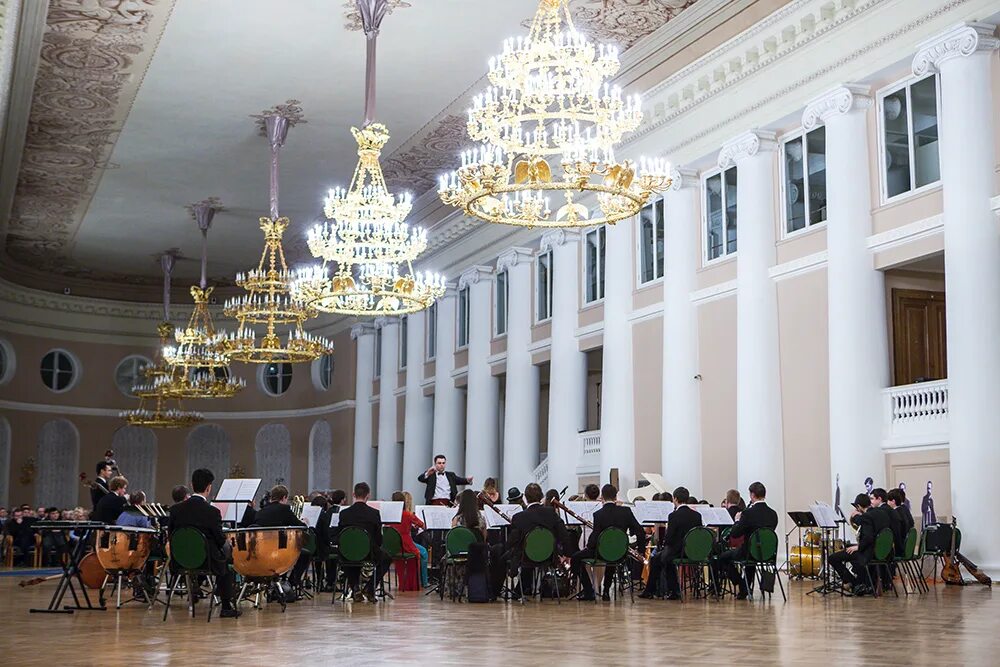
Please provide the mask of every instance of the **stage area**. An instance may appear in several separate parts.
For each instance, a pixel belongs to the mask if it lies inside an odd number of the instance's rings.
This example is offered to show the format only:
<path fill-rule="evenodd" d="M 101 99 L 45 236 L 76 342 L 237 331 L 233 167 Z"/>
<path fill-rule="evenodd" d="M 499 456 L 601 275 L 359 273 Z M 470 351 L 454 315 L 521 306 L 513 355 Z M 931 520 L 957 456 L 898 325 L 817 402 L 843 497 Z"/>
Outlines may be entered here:
<path fill-rule="evenodd" d="M 242 618 L 205 620 L 205 608 L 199 604 L 199 617 L 191 619 L 179 604 L 165 624 L 159 612 L 132 605 L 119 611 L 79 612 L 72 615 L 33 615 L 27 609 L 46 604 L 55 581 L 26 589 L 17 587 L 18 576 L 0 576 L 0 653 L 6 664 L 29 665 L 137 664 L 148 665 L 257 665 L 380 664 L 465 665 L 481 662 L 515 665 L 614 665 L 691 664 L 796 665 L 994 665 L 1000 652 L 1000 600 L 980 585 L 963 589 L 932 587 L 930 594 L 906 598 L 818 599 L 804 594 L 811 586 L 793 581 L 788 603 L 638 601 L 631 603 L 594 603 L 456 604 L 413 593 L 402 594 L 387 604 L 330 605 L 328 593 L 319 600 L 294 603 L 284 615 L 277 604 L 258 612 L 246 607 Z"/>

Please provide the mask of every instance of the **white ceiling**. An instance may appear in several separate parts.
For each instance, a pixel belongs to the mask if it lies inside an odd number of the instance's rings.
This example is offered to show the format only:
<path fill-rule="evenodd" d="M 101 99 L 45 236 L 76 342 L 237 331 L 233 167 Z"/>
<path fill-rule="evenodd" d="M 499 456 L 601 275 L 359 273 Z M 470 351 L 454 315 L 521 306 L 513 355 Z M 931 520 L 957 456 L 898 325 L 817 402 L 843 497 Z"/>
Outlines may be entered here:
<path fill-rule="evenodd" d="M 282 155 L 281 190 L 282 213 L 293 220 L 288 236 L 300 236 L 320 212 L 322 199 L 329 186 L 348 183 L 356 161 L 356 146 L 348 128 L 362 122 L 365 45 L 363 33 L 344 29 L 344 2 L 328 0 L 178 0 L 110 158 L 113 168 L 106 171 L 74 239 L 72 260 L 109 271 L 155 275 L 159 271 L 151 256 L 174 246 L 193 259 L 200 253 L 200 235 L 183 206 L 210 196 L 218 196 L 228 210 L 217 215 L 210 239 L 210 274 L 228 274 L 257 260 L 262 242 L 256 219 L 267 212 L 268 148 L 249 116 L 290 99 L 300 100 L 307 122 L 291 129 Z M 538 0 L 408 0 L 412 6 L 397 9 L 385 18 L 378 42 L 378 119 L 388 125 L 393 137 L 384 154 L 390 154 L 484 75 L 487 61 L 505 37 L 525 31 L 519 25 L 533 14 Z M 189 278 L 197 273 L 197 262 L 184 262 L 178 265 L 178 277 Z"/>

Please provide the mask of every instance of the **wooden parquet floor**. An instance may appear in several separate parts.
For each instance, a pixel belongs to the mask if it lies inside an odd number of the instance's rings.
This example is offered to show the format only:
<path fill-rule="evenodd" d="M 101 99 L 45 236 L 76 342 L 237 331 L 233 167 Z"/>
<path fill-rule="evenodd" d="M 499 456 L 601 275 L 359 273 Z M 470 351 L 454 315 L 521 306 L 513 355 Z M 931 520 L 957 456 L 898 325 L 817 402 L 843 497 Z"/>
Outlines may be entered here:
<path fill-rule="evenodd" d="M 387 603 L 330 607 L 330 596 L 291 605 L 283 615 L 278 604 L 256 612 L 248 606 L 240 619 L 214 619 L 207 625 L 202 604 L 196 619 L 184 614 L 183 600 L 165 623 L 160 612 L 131 605 L 119 611 L 80 612 L 70 615 L 29 615 L 29 607 L 46 605 L 55 581 L 22 590 L 17 577 L 0 577 L 0 664 L 13 666 L 36 665 L 236 665 L 391 664 L 450 665 L 454 664 L 533 665 L 628 665 L 640 667 L 657 664 L 742 665 L 1000 665 L 1000 599 L 981 585 L 958 589 L 939 585 L 923 596 L 849 599 L 805 596 L 811 582 L 792 582 L 788 602 L 695 601 L 688 603 L 653 601 L 595 603 L 457 604 L 409 592 Z"/>

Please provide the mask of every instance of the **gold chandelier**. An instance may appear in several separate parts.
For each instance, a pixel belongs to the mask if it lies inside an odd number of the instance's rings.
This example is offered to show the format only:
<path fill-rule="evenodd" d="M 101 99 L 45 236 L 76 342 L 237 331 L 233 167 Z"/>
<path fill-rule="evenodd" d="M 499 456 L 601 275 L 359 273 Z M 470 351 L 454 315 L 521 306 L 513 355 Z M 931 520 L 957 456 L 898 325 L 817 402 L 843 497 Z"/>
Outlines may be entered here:
<path fill-rule="evenodd" d="M 385 316 L 409 314 L 426 309 L 445 293 L 445 280 L 439 275 L 427 272 L 414 272 L 407 262 L 407 273 L 401 274 L 396 265 L 384 262 L 375 262 L 355 265 L 340 264 L 331 277 L 328 265 L 299 271 L 298 278 L 293 284 L 293 293 L 296 297 L 323 312 L 357 316 Z"/>
<path fill-rule="evenodd" d="M 529 227 L 578 227 L 617 222 L 637 214 L 652 194 L 670 187 L 669 165 L 664 159 L 641 160 L 638 166 L 630 160 L 616 161 L 613 148 L 625 134 L 638 128 L 642 118 L 639 96 L 623 97 L 621 90 L 606 83 L 619 70 L 618 49 L 610 46 L 596 46 L 574 28 L 567 0 L 541 0 L 527 37 L 505 40 L 502 55 L 490 59 L 489 78 L 492 86 L 474 98 L 467 125 L 470 138 L 481 145 L 462 154 L 462 167 L 439 180 L 439 195 L 444 203 L 461 208 L 467 215 L 492 223 Z M 595 193 L 600 214 L 593 215 L 578 199 L 587 193 Z M 549 159 L 560 157 L 561 176 L 555 173 Z M 554 195 L 557 209 L 553 215 L 551 199 Z"/>
<path fill-rule="evenodd" d="M 320 336 L 311 335 L 304 331 L 303 322 L 318 315 L 315 308 L 296 299 L 290 291 L 294 276 L 287 266 L 282 245 L 282 237 L 290 221 L 278 213 L 278 153 L 286 138 L 289 122 L 285 109 L 266 114 L 264 119 L 266 132 L 271 146 L 271 166 L 270 217 L 260 217 L 260 227 L 265 237 L 265 245 L 257 267 L 247 272 L 237 274 L 235 283 L 246 291 L 245 295 L 227 300 L 224 307 L 225 315 L 239 320 L 239 329 L 225 337 L 224 349 L 228 358 L 250 363 L 269 363 L 277 361 L 293 363 L 312 361 L 333 352 L 333 343 Z M 289 331 L 283 342 L 277 330 L 279 326 L 289 326 Z M 254 325 L 264 325 L 265 332 L 259 340 L 254 330 Z"/>

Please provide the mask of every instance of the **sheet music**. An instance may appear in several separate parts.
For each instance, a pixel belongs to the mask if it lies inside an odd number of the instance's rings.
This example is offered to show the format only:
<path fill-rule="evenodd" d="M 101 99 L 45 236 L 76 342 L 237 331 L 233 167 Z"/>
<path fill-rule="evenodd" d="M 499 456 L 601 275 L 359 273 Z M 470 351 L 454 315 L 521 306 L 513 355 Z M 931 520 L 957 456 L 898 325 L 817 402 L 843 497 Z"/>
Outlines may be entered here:
<path fill-rule="evenodd" d="M 727 509 L 719 507 L 713 507 L 706 505 L 689 505 L 689 507 L 701 514 L 704 526 L 732 526 L 734 522 Z"/>
<path fill-rule="evenodd" d="M 339 512 L 331 514 L 330 518 L 330 522 L 329 526 L 332 528 L 335 527 L 339 527 Z"/>
<path fill-rule="evenodd" d="M 663 523 L 667 523 L 669 514 L 673 512 L 674 508 L 673 503 L 666 501 L 636 501 L 632 509 L 633 513 L 641 524 Z"/>
<path fill-rule="evenodd" d="M 489 506 L 485 506 L 483 512 L 487 522 L 488 529 L 499 528 L 510 524 L 498 514 L 497 510 L 511 517 L 515 514 L 523 510 L 520 504 L 496 504 L 494 509 Z"/>
<path fill-rule="evenodd" d="M 824 528 L 837 528 L 837 516 L 835 510 L 827 503 L 818 502 L 810 506 L 810 510 L 816 520 L 817 525 Z"/>
<path fill-rule="evenodd" d="M 245 511 L 249 503 L 247 502 L 213 502 L 212 505 L 219 509 L 223 521 L 237 523 L 242 520 Z"/>
<path fill-rule="evenodd" d="M 451 522 L 456 513 L 456 509 L 451 507 L 436 505 L 421 505 L 415 507 L 416 513 L 423 518 L 425 524 L 425 528 L 429 530 L 449 530 L 452 526 Z"/>
<path fill-rule="evenodd" d="M 316 528 L 317 521 L 322 510 L 321 506 L 307 505 L 302 508 L 301 519 L 311 528 Z"/>
<path fill-rule="evenodd" d="M 223 480 L 215 496 L 218 499 L 222 502 L 239 501 L 252 501 L 256 496 L 262 480 L 249 478 L 228 478 Z"/>
<path fill-rule="evenodd" d="M 603 503 L 600 501 L 568 501 L 563 504 L 571 510 L 584 519 L 593 523 L 593 516 L 594 512 L 602 507 Z M 582 523 L 564 511 L 559 512 L 567 525 L 582 525 Z"/>
<path fill-rule="evenodd" d="M 369 506 L 379 510 L 382 523 L 401 523 L 404 501 L 371 501 L 367 503 Z"/>

